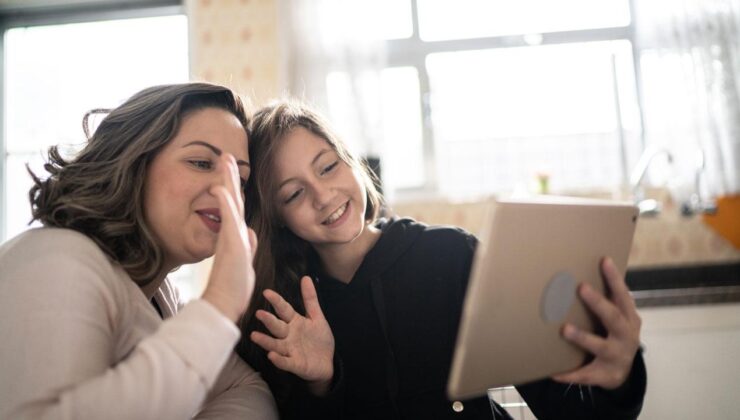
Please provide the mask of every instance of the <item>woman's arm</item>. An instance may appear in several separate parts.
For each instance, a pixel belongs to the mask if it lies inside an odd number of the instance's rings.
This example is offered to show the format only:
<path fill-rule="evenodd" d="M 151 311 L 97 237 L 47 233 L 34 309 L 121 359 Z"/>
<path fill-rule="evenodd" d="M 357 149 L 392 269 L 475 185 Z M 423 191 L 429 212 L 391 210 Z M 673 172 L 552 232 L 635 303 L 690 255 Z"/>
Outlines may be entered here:
<path fill-rule="evenodd" d="M 93 242 L 79 233 L 66 230 L 44 229 L 26 234 L 19 243 L 7 244 L 0 251 L 0 336 L 4 338 L 0 348 L 0 418 L 69 419 L 95 418 L 118 419 L 189 419 L 198 409 L 230 354 L 239 334 L 236 326 L 206 301 L 191 302 L 176 316 L 147 329 L 147 316 L 155 317 L 146 299 L 120 268 L 115 268 Z M 142 333 L 141 329 L 154 331 L 137 343 L 133 337 Z"/>
<path fill-rule="evenodd" d="M 272 394 L 267 385 L 262 379 L 259 374 L 234 354 L 233 354 L 226 363 L 203 408 L 196 418 L 200 420 L 211 419 L 255 419 L 270 420 L 278 418 L 277 409 Z"/>

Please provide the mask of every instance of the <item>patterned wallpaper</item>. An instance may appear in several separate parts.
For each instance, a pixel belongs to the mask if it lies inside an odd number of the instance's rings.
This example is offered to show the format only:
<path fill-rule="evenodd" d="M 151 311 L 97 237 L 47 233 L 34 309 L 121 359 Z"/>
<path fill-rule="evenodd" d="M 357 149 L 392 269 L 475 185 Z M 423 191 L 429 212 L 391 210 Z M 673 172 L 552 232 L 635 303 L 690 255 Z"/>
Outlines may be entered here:
<path fill-rule="evenodd" d="M 191 80 L 201 80 L 226 85 L 252 100 L 253 105 L 258 106 L 275 97 L 279 93 L 280 77 L 280 55 L 277 20 L 277 0 L 185 0 L 185 8 L 189 17 L 190 27 Z"/>

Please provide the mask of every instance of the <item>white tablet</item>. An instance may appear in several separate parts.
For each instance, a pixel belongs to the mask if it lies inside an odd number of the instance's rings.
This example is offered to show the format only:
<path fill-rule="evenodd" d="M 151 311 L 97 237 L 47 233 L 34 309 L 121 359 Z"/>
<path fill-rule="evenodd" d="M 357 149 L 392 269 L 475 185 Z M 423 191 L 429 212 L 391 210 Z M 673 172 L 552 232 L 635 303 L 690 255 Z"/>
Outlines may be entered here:
<path fill-rule="evenodd" d="M 587 354 L 561 337 L 560 330 L 565 321 L 584 329 L 594 331 L 597 324 L 576 294 L 577 285 L 585 281 L 601 292 L 605 289 L 599 266 L 602 257 L 610 256 L 622 274 L 625 270 L 639 210 L 631 203 L 563 197 L 542 197 L 526 201 L 500 201 L 493 203 L 473 261 L 448 383 L 448 394 L 451 399 L 463 399 L 485 394 L 489 388 L 532 381 L 577 368 L 587 360 Z"/>

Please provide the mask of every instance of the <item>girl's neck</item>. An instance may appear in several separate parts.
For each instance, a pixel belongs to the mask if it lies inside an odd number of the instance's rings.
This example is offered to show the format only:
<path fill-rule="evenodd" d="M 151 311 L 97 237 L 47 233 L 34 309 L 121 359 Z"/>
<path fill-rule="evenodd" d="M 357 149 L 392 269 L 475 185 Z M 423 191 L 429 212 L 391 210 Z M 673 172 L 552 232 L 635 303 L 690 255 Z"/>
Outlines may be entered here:
<path fill-rule="evenodd" d="M 377 241 L 382 232 L 371 224 L 366 224 L 361 234 L 356 238 L 348 243 L 325 245 L 314 248 L 319 256 L 325 271 L 332 277 L 346 284 L 350 283 L 356 272 L 367 254 Z"/>

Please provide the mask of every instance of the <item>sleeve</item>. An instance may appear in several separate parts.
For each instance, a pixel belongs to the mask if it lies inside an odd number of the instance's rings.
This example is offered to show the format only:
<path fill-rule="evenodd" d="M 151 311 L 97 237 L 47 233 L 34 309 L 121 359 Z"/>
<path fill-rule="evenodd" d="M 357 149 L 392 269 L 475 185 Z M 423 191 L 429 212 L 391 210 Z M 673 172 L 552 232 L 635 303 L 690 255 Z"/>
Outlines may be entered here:
<path fill-rule="evenodd" d="M 538 419 L 592 419 L 619 420 L 636 419 L 641 410 L 646 389 L 646 372 L 642 352 L 638 350 L 629 376 L 622 386 L 614 390 L 608 390 L 598 387 L 583 386 L 576 384 L 562 384 L 546 379 L 516 386 L 519 392 Z"/>
<path fill-rule="evenodd" d="M 94 243 L 79 233 L 58 236 L 48 235 L 15 250 L 0 253 L 0 336 L 4 337 L 0 349 L 0 418 L 67 419 L 100 418 L 113 419 L 189 419 L 198 409 L 230 354 L 239 334 L 238 329 L 207 302 L 197 301 L 188 304 L 181 313 L 163 322 L 155 332 L 142 340 L 127 354 L 121 354 L 116 344 L 125 339 L 134 327 L 127 329 L 119 328 L 125 314 L 134 326 L 140 310 L 127 296 L 122 271 L 114 267 Z"/>
<path fill-rule="evenodd" d="M 278 420 L 278 415 L 274 399 L 267 385 L 255 371 L 235 354 L 232 354 L 222 371 L 207 400 L 201 411 L 195 418 L 200 420 L 213 419 L 243 419 Z"/>

